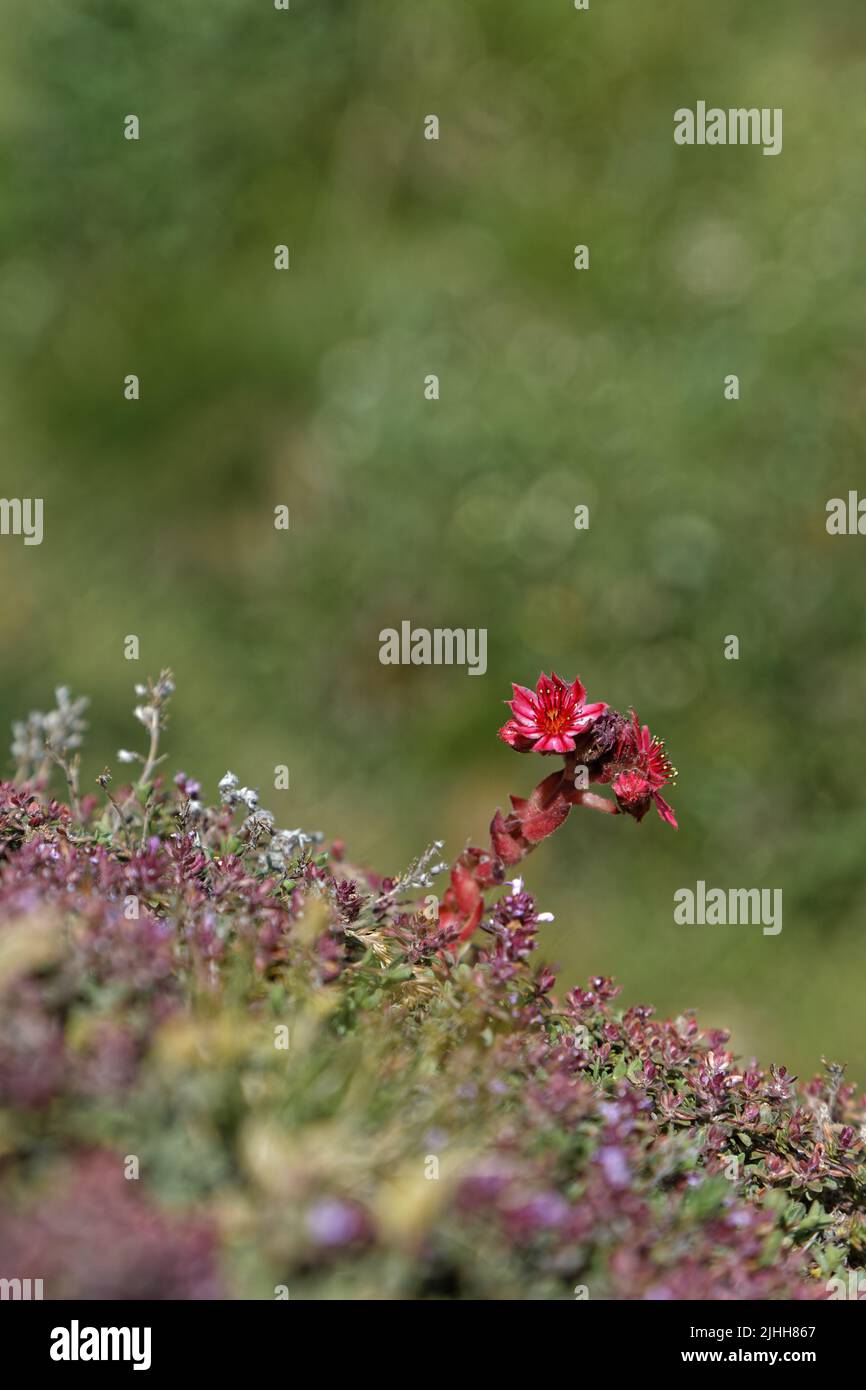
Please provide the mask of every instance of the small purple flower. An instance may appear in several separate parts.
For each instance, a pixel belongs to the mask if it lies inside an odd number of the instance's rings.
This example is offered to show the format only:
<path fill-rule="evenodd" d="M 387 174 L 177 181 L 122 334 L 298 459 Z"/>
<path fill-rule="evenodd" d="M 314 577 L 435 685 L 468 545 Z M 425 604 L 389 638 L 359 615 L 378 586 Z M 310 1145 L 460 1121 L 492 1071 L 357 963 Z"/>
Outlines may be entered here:
<path fill-rule="evenodd" d="M 308 1234 L 318 1246 L 325 1248 L 337 1248 L 366 1241 L 372 1232 L 367 1214 L 359 1204 L 342 1199 L 327 1196 L 313 1204 L 307 1212 L 305 1222 Z"/>
<path fill-rule="evenodd" d="M 631 1181 L 631 1172 L 623 1149 L 617 1146 L 602 1146 L 596 1154 L 605 1177 L 610 1186 L 618 1189 L 628 1187 Z"/>
<path fill-rule="evenodd" d="M 183 795 L 190 799 L 195 799 L 199 797 L 201 793 L 201 784 L 196 780 L 187 776 L 185 772 L 181 771 L 176 774 L 174 780 L 175 784 Z"/>

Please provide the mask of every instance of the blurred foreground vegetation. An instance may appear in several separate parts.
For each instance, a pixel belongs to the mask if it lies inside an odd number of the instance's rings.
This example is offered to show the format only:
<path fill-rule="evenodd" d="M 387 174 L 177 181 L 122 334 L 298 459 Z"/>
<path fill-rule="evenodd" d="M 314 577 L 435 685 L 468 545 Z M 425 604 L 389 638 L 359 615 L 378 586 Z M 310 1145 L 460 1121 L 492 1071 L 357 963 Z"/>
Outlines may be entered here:
<path fill-rule="evenodd" d="M 170 663 L 181 691 L 168 739 L 211 793 L 228 765 L 280 807 L 282 819 L 350 837 L 353 858 L 396 871 L 436 835 L 456 854 L 512 791 L 526 794 L 541 771 L 495 741 L 508 687 L 552 666 L 620 704 L 631 697 L 680 767 L 677 837 L 645 824 L 626 849 L 605 818 L 577 820 L 527 865 L 531 886 L 558 917 L 543 943 L 571 982 L 596 972 L 624 977 L 628 998 L 733 1027 L 741 1049 L 809 1071 L 824 1051 L 866 1083 L 860 1004 L 866 959 L 862 709 L 866 695 L 862 540 L 826 536 L 824 504 L 863 479 L 863 272 L 866 21 L 861 0 L 765 5 L 607 0 L 578 15 L 565 0 L 441 0 L 438 4 L 296 0 L 287 14 L 260 0 L 3 1 L 0 318 L 0 495 L 45 498 L 44 545 L 0 540 L 1 720 L 47 707 L 60 680 L 94 697 L 86 783 L 127 739 L 130 680 Z M 753 148 L 676 149 L 672 111 L 697 100 L 784 108 L 784 153 L 770 160 Z M 489 673 L 380 666 L 378 631 L 408 618 L 422 626 L 486 626 Z M 784 889 L 784 931 L 674 926 L 673 892 L 695 883 Z M 141 637 L 140 670 L 121 657 L 128 633 Z M 590 244 L 590 272 L 571 268 L 575 242 Z M 290 245 L 291 272 L 273 271 L 273 246 Z M 291 506 L 291 532 L 273 530 L 273 507 Z M 740 374 L 742 400 L 722 399 L 727 373 Z M 123 377 L 140 375 L 141 401 L 123 400 Z M 278 763 L 291 767 L 290 790 L 270 791 Z M 441 401 L 424 400 L 423 377 L 440 374 Z M 439 143 L 422 139 L 425 114 L 440 116 Z M 138 144 L 121 138 L 128 112 L 142 121 Z M 725 635 L 740 636 L 740 661 L 722 659 Z M 573 530 L 576 504 L 591 506 L 590 530 Z"/>

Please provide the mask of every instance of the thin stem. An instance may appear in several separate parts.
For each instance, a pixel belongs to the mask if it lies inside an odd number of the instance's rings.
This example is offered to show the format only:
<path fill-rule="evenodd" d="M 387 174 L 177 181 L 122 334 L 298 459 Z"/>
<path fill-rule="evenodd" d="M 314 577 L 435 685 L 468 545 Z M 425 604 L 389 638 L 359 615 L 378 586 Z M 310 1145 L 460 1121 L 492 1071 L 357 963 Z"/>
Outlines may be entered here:
<path fill-rule="evenodd" d="M 152 800 L 149 794 L 143 812 L 142 826 L 140 842 L 140 852 L 143 853 L 145 849 L 148 828 L 152 806 Z"/>
<path fill-rule="evenodd" d="M 107 767 L 102 774 L 96 779 L 98 784 L 104 791 L 108 802 L 114 812 L 117 819 L 117 829 L 122 831 L 128 849 L 132 849 L 128 831 L 127 821 L 126 817 L 110 791 L 108 785 L 111 779 Z"/>
<path fill-rule="evenodd" d="M 149 781 L 152 772 L 158 761 L 157 757 L 160 731 L 159 712 L 154 706 L 151 732 L 150 745 L 145 763 L 137 785 L 139 790 Z"/>
<path fill-rule="evenodd" d="M 82 818 L 79 790 L 79 773 L 80 759 L 77 753 L 70 762 L 66 759 L 53 748 L 50 743 L 46 743 L 46 749 L 49 756 L 64 772 L 69 790 L 71 805 L 77 820 L 81 824 Z"/>

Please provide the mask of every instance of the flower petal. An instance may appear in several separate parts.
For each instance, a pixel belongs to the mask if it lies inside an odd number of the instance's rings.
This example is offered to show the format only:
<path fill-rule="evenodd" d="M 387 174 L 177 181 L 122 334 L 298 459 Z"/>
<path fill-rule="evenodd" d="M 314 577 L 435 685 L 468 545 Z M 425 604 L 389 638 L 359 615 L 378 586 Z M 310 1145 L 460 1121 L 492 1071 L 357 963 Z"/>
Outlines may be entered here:
<path fill-rule="evenodd" d="M 541 753 L 562 753 L 573 752 L 575 745 L 573 737 L 564 733 L 554 735 L 546 734 L 533 744 L 533 751 Z"/>
<path fill-rule="evenodd" d="M 653 797 L 658 813 L 663 820 L 674 828 L 678 830 L 678 825 L 673 811 L 669 804 L 661 797 L 659 793 L 655 792 Z"/>

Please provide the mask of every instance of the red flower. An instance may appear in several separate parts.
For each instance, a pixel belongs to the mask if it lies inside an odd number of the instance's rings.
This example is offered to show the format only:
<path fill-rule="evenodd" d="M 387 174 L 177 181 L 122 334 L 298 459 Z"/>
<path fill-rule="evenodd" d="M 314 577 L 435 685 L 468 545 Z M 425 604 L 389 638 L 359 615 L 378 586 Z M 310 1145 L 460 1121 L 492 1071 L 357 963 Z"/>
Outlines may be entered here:
<path fill-rule="evenodd" d="M 541 753 L 564 754 L 574 751 L 575 736 L 584 733 L 607 708 L 605 703 L 585 704 L 586 690 L 578 677 L 570 685 L 554 673 L 549 677 L 542 672 L 538 680 L 535 692 L 514 683 L 514 699 L 507 702 L 514 716 L 499 731 L 499 737 L 518 751 L 533 751 Z"/>
<path fill-rule="evenodd" d="M 649 808 L 650 801 L 654 801 L 658 813 L 665 822 L 678 829 L 677 822 L 672 809 L 660 794 L 660 788 L 672 782 L 677 773 L 665 753 L 663 742 L 651 735 L 648 726 L 640 726 L 636 713 L 632 710 L 632 720 L 621 736 L 614 760 L 615 773 L 612 784 L 620 809 L 640 820 Z"/>

